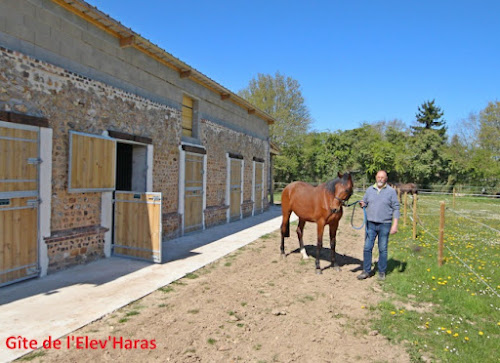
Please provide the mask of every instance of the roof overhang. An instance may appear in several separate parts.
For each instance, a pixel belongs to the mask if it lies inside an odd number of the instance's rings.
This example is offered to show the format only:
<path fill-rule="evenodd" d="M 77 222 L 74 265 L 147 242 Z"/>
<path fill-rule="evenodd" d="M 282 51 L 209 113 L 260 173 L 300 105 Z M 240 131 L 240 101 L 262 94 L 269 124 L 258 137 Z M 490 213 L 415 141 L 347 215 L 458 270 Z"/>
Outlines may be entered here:
<path fill-rule="evenodd" d="M 226 100 L 235 104 L 242 108 L 247 110 L 248 114 L 253 114 L 266 121 L 269 125 L 274 123 L 275 119 L 264 111 L 260 110 L 244 99 L 216 82 L 146 39 L 99 10 L 95 7 L 82 0 L 51 0 L 65 9 L 115 37 L 120 47 L 132 47 L 138 50 L 159 62 L 177 71 L 180 78 L 188 78 L 208 89 L 220 95 L 221 100 Z"/>

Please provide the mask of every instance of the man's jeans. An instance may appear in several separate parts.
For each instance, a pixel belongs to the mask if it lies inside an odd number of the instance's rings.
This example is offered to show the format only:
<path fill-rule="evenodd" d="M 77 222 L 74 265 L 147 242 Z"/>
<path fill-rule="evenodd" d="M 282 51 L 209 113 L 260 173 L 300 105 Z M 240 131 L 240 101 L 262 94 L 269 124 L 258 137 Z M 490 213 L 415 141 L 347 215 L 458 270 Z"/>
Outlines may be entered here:
<path fill-rule="evenodd" d="M 366 224 L 366 232 L 365 243 L 363 253 L 363 272 L 371 273 L 372 253 L 376 237 L 378 236 L 378 246 L 379 252 L 378 269 L 379 273 L 385 273 L 387 268 L 388 245 L 388 241 L 391 227 L 391 223 L 378 223 L 367 221 Z"/>

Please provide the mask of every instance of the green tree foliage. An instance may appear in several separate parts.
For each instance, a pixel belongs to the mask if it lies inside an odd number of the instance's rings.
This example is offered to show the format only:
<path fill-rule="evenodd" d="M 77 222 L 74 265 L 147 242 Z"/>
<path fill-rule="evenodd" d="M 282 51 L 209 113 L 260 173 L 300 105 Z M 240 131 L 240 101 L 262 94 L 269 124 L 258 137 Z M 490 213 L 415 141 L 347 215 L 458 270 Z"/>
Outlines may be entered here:
<path fill-rule="evenodd" d="M 275 158 L 275 181 L 287 183 L 297 180 L 319 183 L 335 178 L 338 172 L 351 171 L 358 186 L 372 182 L 378 169 L 387 170 L 391 182 L 416 182 L 421 187 L 437 184 L 449 189 L 456 184 L 480 185 L 487 187 L 490 193 L 500 192 L 500 102 L 491 102 L 479 114 L 471 114 L 448 143 L 446 135 L 446 122 L 442 118 L 444 113 L 434 100 L 423 103 L 416 114 L 416 125 L 409 128 L 400 120 L 384 121 L 362 125 L 352 130 L 329 132 L 308 132 L 311 119 L 303 97 L 298 82 L 277 72 L 274 76 L 261 74 L 251 80 L 248 87 L 239 92 L 240 95 L 275 118 L 277 122 L 271 128 L 271 138 L 281 148 L 281 154 Z"/>
<path fill-rule="evenodd" d="M 308 129 L 311 122 L 311 116 L 303 98 L 299 81 L 276 72 L 275 76 L 266 74 L 258 74 L 256 78 L 252 79 L 246 88 L 238 92 L 239 95 L 254 105 L 272 116 L 276 121 L 270 128 L 271 139 L 280 147 L 281 153 L 275 159 L 275 177 L 277 181 L 288 182 L 299 180 L 312 179 L 311 175 L 306 175 L 304 168 L 304 147 Z"/>
<path fill-rule="evenodd" d="M 270 130 L 272 139 L 280 148 L 285 147 L 290 144 L 305 136 L 311 122 L 311 117 L 302 94 L 300 84 L 294 78 L 287 77 L 277 72 L 274 76 L 266 74 L 258 74 L 257 77 L 251 80 L 246 88 L 238 92 L 240 96 L 267 113 L 276 119 L 276 123 L 271 126 Z"/>
<path fill-rule="evenodd" d="M 417 126 L 412 126 L 412 128 L 414 135 L 418 135 L 420 133 L 424 130 L 436 130 L 441 137 L 445 140 L 446 128 L 446 122 L 441 118 L 444 114 L 440 107 L 435 105 L 435 100 L 424 102 L 421 106 L 420 105 L 416 114 L 416 118 Z"/>
<path fill-rule="evenodd" d="M 495 102 L 490 102 L 485 109 L 480 112 L 479 123 L 480 121 L 479 140 L 480 146 L 486 151 L 491 152 L 493 157 L 498 156 L 500 159 L 500 100 Z"/>

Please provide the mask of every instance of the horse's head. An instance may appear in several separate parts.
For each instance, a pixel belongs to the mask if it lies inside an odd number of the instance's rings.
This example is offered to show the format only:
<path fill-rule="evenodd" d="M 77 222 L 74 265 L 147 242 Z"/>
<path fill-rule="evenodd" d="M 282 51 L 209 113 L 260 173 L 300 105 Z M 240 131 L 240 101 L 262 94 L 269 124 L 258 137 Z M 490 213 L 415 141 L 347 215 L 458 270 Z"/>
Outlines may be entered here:
<path fill-rule="evenodd" d="M 332 213 L 337 213 L 341 211 L 342 206 L 345 206 L 347 202 L 353 193 L 353 183 L 352 178 L 350 173 L 341 174 L 339 171 L 338 175 L 338 179 L 333 180 L 330 184 L 328 188 L 333 195 L 334 200 L 334 204 L 331 210 Z"/>

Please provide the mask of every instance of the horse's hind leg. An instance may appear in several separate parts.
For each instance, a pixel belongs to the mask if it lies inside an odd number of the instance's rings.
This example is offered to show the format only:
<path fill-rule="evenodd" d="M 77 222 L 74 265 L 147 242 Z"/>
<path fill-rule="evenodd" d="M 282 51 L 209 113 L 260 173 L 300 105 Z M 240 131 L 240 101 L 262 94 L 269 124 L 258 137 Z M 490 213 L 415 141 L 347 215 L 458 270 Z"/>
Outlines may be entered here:
<path fill-rule="evenodd" d="M 299 223 L 297 229 L 297 234 L 299 242 L 300 250 L 301 255 L 302 253 L 302 258 L 304 259 L 308 259 L 309 256 L 308 256 L 306 251 L 304 247 L 303 240 L 303 236 L 304 228 L 306 221 L 302 219 L 299 219 Z"/>
<path fill-rule="evenodd" d="M 289 237 L 289 227 L 290 229 L 289 223 L 289 219 L 291 214 L 291 210 L 287 212 L 283 212 L 283 218 L 281 228 L 281 244 L 280 248 L 281 256 L 282 258 L 286 257 L 285 252 L 284 245 L 284 241 L 285 237 Z"/>

